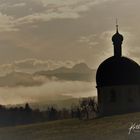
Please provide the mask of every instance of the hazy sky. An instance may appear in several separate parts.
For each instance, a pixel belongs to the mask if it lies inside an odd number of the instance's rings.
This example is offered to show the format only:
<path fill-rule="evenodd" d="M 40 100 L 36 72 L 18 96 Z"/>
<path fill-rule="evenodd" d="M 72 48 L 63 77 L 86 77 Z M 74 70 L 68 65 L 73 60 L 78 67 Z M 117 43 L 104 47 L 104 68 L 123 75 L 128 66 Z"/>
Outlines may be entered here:
<path fill-rule="evenodd" d="M 113 54 L 113 49 L 111 39 L 112 36 L 115 32 L 115 22 L 117 17 L 119 21 L 119 30 L 124 36 L 123 51 L 123 55 L 126 55 L 131 58 L 140 63 L 140 23 L 140 1 L 138 0 L 0 0 L 0 73 L 11 71 L 15 69 L 26 70 L 30 72 L 45 69 L 53 69 L 57 67 L 64 66 L 70 67 L 79 62 L 84 61 L 95 70 L 102 61 Z M 5 101 L 8 101 L 6 94 L 10 89 L 0 89 L 0 93 Z M 13 89 L 10 97 L 9 98 L 16 94 L 18 95 L 24 95 L 22 94 L 18 94 L 24 90 Z M 72 94 L 78 90 L 70 83 L 67 83 Z M 95 87 L 93 89 L 86 83 L 86 91 L 90 96 Z M 27 93 L 24 96 L 29 92 L 37 91 L 29 88 L 25 89 Z M 63 83 L 56 83 L 61 86 L 56 86 L 57 89 L 63 87 Z M 80 88 L 79 88 L 78 94 L 85 90 Z M 43 86 L 42 90 L 46 92 L 47 88 Z M 79 83 L 79 87 L 83 86 L 83 83 Z M 39 95 L 40 91 L 36 94 Z"/>
<path fill-rule="evenodd" d="M 46 82 L 46 84 L 40 86 L 32 87 L 15 87 L 11 88 L 7 87 L 8 88 L 1 87 L 0 90 L 0 104 L 17 104 L 29 102 L 47 102 L 45 103 L 52 101 L 69 99 L 74 97 L 75 98 L 91 96 L 95 95 L 95 91 L 96 92 L 94 88 L 93 83 L 76 81 L 75 82 L 71 81 L 59 82 L 61 81 L 49 81 L 51 82 Z"/>
<path fill-rule="evenodd" d="M 38 64 L 42 66 L 48 67 L 48 61 L 54 63 L 51 65 L 61 65 L 68 62 L 73 63 L 81 61 L 85 61 L 90 67 L 97 68 L 101 61 L 113 54 L 113 50 L 111 39 L 110 41 L 112 35 L 115 31 L 115 19 L 118 18 L 119 19 L 120 31 L 124 36 L 125 40 L 123 50 L 123 54 L 130 56 L 138 62 L 140 60 L 139 57 L 140 32 L 139 27 L 140 15 L 139 17 L 140 7 L 140 0 L 72 0 L 7 0 L 0 0 L 0 64 L 5 64 L 18 63 L 18 64 L 22 63 L 20 67 L 31 67 Z M 10 65 L 2 66 L 10 68 Z"/>

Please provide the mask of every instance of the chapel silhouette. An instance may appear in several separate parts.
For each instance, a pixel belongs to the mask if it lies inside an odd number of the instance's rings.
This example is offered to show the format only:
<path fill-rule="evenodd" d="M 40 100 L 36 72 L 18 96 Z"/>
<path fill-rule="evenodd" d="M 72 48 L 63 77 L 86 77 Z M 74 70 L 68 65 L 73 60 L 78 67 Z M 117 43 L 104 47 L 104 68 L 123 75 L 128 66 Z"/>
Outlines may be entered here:
<path fill-rule="evenodd" d="M 112 40 L 114 48 L 114 56 L 112 56 L 107 59 L 100 64 L 97 70 L 96 77 L 97 88 L 98 98 L 98 103 L 99 111 L 100 115 L 109 115 L 123 113 L 138 111 L 140 111 L 140 66 L 136 62 L 129 58 L 122 56 L 122 48 L 123 36 L 119 33 L 118 29 L 118 25 L 116 25 L 116 33 L 113 35 Z"/>

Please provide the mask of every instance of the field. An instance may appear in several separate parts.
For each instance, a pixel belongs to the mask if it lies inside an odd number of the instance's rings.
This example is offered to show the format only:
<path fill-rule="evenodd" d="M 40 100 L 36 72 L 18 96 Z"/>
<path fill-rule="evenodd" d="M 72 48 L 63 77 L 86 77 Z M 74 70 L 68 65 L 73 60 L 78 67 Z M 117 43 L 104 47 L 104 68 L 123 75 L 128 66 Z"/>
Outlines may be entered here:
<path fill-rule="evenodd" d="M 134 132 L 132 131 L 130 135 L 128 135 L 128 131 L 131 125 L 131 123 L 135 123 L 139 124 L 140 122 L 140 113 L 130 113 L 130 114 L 111 116 L 112 117 L 107 117 L 91 120 L 85 120 L 71 119 L 67 120 L 55 121 L 37 124 L 20 126 L 10 127 L 0 128 L 0 140 L 140 140 L 140 132 Z"/>

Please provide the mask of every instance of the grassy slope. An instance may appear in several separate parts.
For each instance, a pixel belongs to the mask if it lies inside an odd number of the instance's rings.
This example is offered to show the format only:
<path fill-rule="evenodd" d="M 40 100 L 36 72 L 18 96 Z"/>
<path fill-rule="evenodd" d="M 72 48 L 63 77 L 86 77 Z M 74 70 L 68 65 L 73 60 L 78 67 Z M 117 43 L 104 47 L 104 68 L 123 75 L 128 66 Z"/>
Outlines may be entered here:
<path fill-rule="evenodd" d="M 23 126 L 11 127 L 0 128 L 0 140 L 140 140 L 140 133 L 133 133 L 130 135 L 128 135 L 128 129 L 130 126 L 132 122 L 140 123 L 140 113 L 133 113 L 131 114 L 119 115 L 110 117 L 106 117 L 98 119 L 85 121 L 79 120 L 73 119 L 75 120 L 67 120 L 48 122 L 40 124 L 28 125 Z"/>

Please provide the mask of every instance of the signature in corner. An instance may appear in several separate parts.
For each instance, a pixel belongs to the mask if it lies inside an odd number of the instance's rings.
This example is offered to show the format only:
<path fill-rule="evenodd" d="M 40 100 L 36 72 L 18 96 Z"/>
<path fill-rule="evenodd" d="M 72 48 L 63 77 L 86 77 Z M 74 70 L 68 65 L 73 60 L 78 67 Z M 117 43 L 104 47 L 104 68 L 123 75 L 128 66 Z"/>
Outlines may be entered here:
<path fill-rule="evenodd" d="M 140 124 L 132 123 L 129 129 L 128 135 L 129 134 L 130 135 L 132 131 L 135 132 L 140 132 Z"/>

